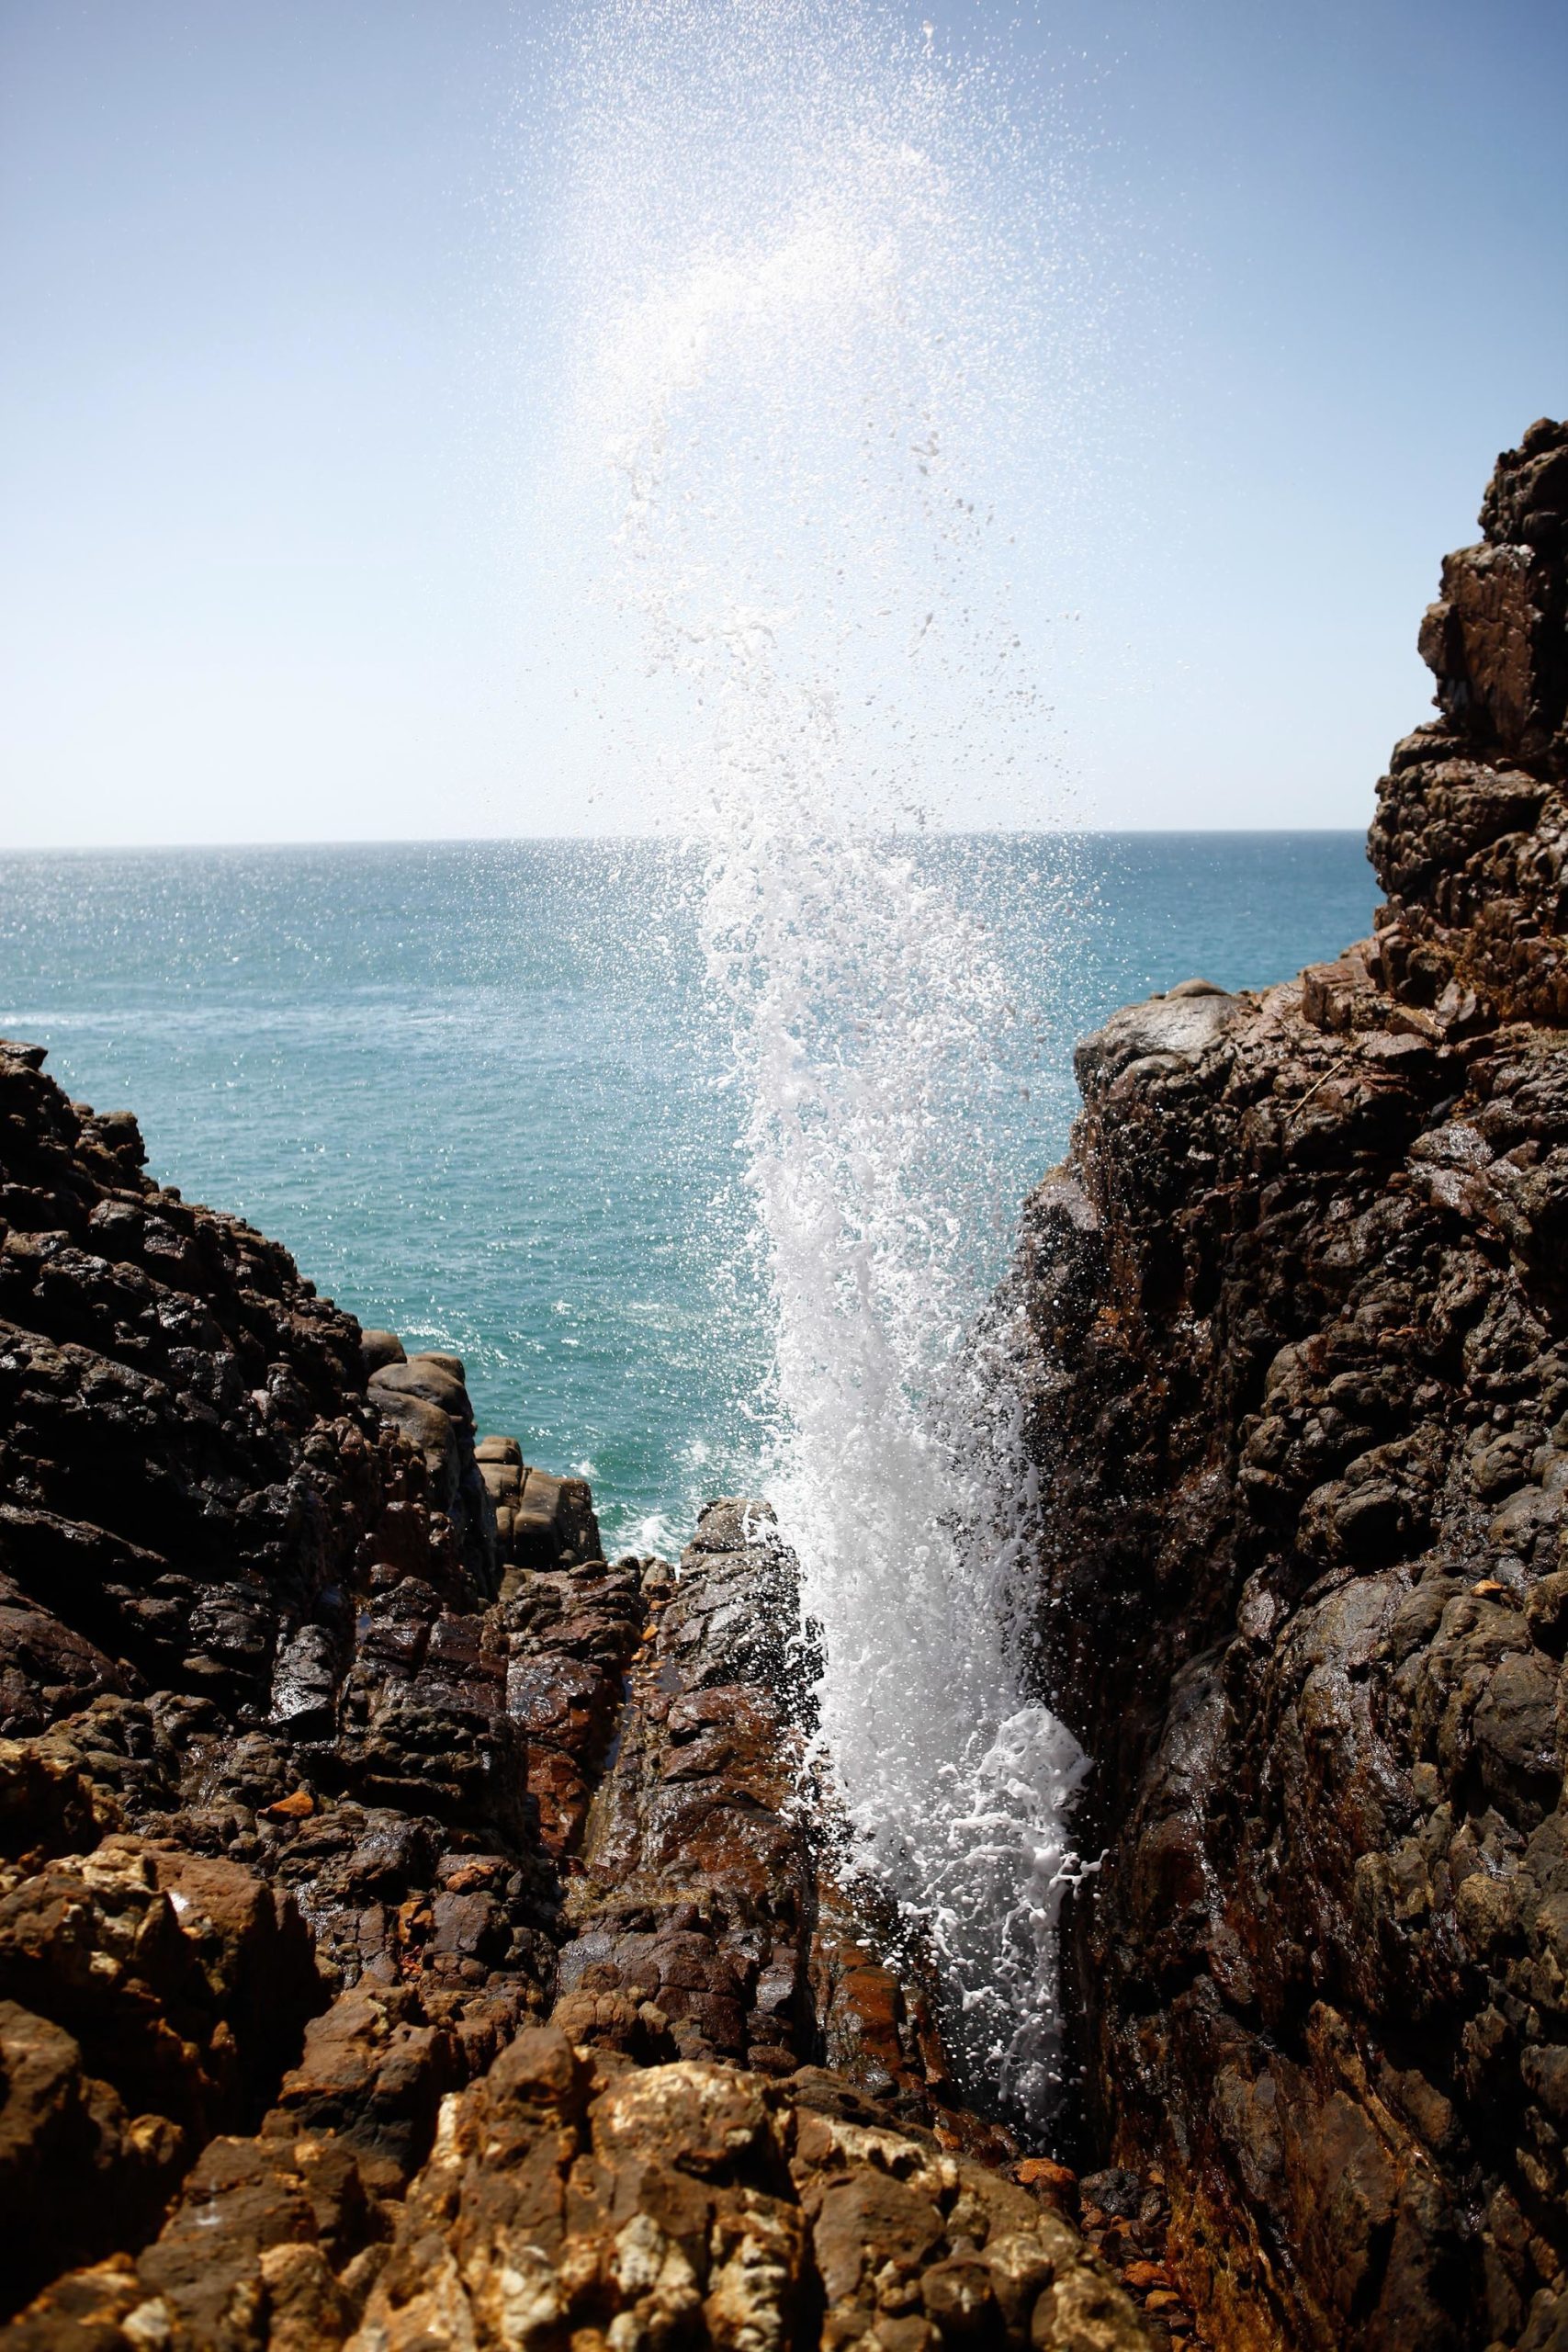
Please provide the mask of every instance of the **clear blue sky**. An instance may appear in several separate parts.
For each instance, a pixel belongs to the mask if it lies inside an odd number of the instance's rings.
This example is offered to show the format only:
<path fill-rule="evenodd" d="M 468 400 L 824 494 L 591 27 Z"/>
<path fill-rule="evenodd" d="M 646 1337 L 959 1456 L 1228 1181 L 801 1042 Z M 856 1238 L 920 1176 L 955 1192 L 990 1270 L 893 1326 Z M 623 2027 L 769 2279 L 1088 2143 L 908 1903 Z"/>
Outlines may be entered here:
<path fill-rule="evenodd" d="M 531 654 L 548 597 L 550 550 L 530 544 L 525 480 L 550 394 L 531 310 L 551 189 L 528 128 L 548 88 L 552 0 L 0 0 L 0 844 L 450 836 L 585 830 L 616 819 L 615 795 L 591 801 L 594 745 Z M 1551 0 L 1324 0 L 1310 10 L 1257 0 L 922 1 L 940 38 L 1034 52 L 1063 96 L 1104 287 L 1119 439 L 1096 486 L 1098 546 L 1084 566 L 1076 654 L 1054 684 L 1062 752 L 1105 825 L 1362 825 L 1385 751 L 1427 703 L 1413 638 L 1443 549 L 1468 539 L 1490 459 L 1535 416 L 1568 406 L 1568 9 Z"/>

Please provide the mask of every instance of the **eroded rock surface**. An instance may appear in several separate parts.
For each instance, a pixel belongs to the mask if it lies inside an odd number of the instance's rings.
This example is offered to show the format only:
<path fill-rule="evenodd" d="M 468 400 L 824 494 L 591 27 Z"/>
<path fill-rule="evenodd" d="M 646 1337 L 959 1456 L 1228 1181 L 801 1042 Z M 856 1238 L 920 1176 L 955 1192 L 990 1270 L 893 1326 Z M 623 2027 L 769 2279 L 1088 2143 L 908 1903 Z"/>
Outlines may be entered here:
<path fill-rule="evenodd" d="M 1069 2004 L 1080 2017 L 1090 2152 L 1165 2185 L 1175 2220 L 1171 2256 L 1216 2345 L 1542 2351 L 1568 2343 L 1568 1825 L 1562 1807 L 1568 1620 L 1568 971 L 1563 863 L 1568 838 L 1568 428 L 1541 423 L 1501 459 L 1483 511 L 1483 545 L 1450 558 L 1421 636 L 1442 713 L 1396 750 L 1370 843 L 1387 898 L 1371 938 L 1284 988 L 1228 997 L 1199 982 L 1115 1017 L 1077 1057 L 1084 1103 L 1068 1161 L 1032 1200 L 1020 1269 L 1035 1442 L 1054 1494 L 1039 1624 L 1043 1688 L 1097 1759 L 1078 1840 L 1108 1850 L 1069 1917 Z"/>
<path fill-rule="evenodd" d="M 260 1236 L 148 1182 L 134 1121 L 67 1103 L 30 1046 L 0 1047 L 0 2344 L 36 2352 L 305 2352 L 329 2346 L 627 2352 L 705 2342 L 743 2352 L 818 2344 L 1126 2352 L 1156 2340 L 1054 2202 L 1055 2177 L 1021 2187 L 1013 2144 L 958 2108 L 921 1998 L 878 1959 L 826 1871 L 799 1783 L 810 1678 L 791 1562 L 762 1504 L 711 1506 L 682 1563 L 603 1559 L 588 1487 L 525 1464 L 513 1439 L 477 1436 L 461 1361 L 357 1329 Z"/>

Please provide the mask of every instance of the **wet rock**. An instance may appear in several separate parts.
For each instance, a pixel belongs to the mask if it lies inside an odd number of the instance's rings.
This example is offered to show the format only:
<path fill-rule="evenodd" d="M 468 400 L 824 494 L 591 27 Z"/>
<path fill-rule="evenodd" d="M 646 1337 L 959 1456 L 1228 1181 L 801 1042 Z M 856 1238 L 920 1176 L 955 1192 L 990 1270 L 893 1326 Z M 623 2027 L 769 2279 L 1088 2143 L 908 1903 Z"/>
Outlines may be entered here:
<path fill-rule="evenodd" d="M 505 1705 L 526 1740 L 528 1788 L 538 1807 L 541 1836 L 547 1851 L 558 1858 L 577 1851 L 586 1821 L 589 1801 L 620 1720 L 625 1677 L 645 1632 L 646 1615 L 641 1564 L 633 1559 L 610 1569 L 600 1561 L 580 1567 L 520 1572 L 502 1613 L 510 1642 Z"/>
<path fill-rule="evenodd" d="M 1496 2346 L 1547 2341 L 1568 2251 L 1561 2053 L 1568 2045 L 1562 1854 L 1563 1448 L 1568 1382 L 1562 1220 L 1568 1210 L 1568 1069 L 1562 859 L 1568 831 L 1568 578 L 1554 501 L 1568 461 L 1568 429 L 1541 424 L 1501 460 L 1483 514 L 1483 545 L 1451 559 L 1422 635 L 1443 716 L 1399 746 L 1382 788 L 1371 852 L 1388 897 L 1371 938 L 1287 986 L 1233 999 L 1163 1000 L 1116 1016 L 1078 1055 L 1084 1104 L 1068 1162 L 1031 1202 L 1010 1310 L 1019 1316 L 1021 1376 L 1052 1502 L 1039 1577 L 1044 1690 L 1096 1759 L 1077 1835 L 1104 1862 L 1068 1902 L 1066 1967 L 1086 2075 L 1084 2221 L 1102 2246 L 1143 2230 L 1137 2184 L 1157 2181 L 1170 2233 L 1135 2254 L 1190 2294 L 1216 2346 Z"/>
<path fill-rule="evenodd" d="M 795 1565 L 767 1517 L 731 1505 L 728 1520 L 707 1511 L 676 1577 L 658 1561 L 639 1567 L 637 1643 L 626 1664 L 629 1687 L 618 1745 L 593 1801 L 567 1905 L 571 1936 L 561 1952 L 562 1999 L 580 2039 L 625 2042 L 647 2037 L 643 2008 L 658 2009 L 673 2052 L 791 2067 L 811 2052 L 798 2040 L 810 2031 L 805 1985 L 816 1879 L 795 1797 L 801 1743 L 792 1713 L 792 1638 L 798 1621 Z M 603 2021 L 589 2017 L 588 1998 L 618 1996 Z"/>

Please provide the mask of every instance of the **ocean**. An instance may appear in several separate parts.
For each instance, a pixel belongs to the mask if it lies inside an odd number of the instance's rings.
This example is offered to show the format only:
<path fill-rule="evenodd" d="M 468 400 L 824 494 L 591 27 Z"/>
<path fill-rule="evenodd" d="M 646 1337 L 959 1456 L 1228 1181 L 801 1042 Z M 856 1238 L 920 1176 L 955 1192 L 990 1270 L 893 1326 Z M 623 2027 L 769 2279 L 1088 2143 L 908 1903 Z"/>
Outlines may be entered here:
<path fill-rule="evenodd" d="M 13 854 L 0 858 L 0 1033 L 45 1046 L 51 1071 L 74 1097 L 139 1114 L 156 1176 L 281 1239 L 323 1291 L 369 1324 L 463 1356 L 481 1427 L 517 1435 L 529 1460 L 592 1479 L 608 1548 L 677 1546 L 706 1495 L 754 1488 L 769 1463 L 771 1337 L 725 1012 L 705 981 L 695 858 L 650 842 L 518 842 Z M 1196 974 L 1235 988 L 1279 981 L 1368 932 L 1376 892 L 1360 834 L 1257 832 L 916 839 L 914 863 L 988 926 L 1014 1001 L 976 1099 L 986 1133 L 983 1199 L 964 1198 L 976 1301 L 1005 1263 L 1024 1193 L 1063 1153 L 1074 1108 L 1071 1046 L 1117 1006 Z"/>

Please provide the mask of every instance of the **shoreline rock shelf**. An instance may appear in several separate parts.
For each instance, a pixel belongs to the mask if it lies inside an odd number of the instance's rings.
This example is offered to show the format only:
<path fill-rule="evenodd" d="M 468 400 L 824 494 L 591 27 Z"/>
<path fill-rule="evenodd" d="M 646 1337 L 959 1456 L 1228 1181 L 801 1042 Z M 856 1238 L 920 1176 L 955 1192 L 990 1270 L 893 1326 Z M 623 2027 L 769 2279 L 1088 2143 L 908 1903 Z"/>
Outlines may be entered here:
<path fill-rule="evenodd" d="M 710 1505 L 681 1562 L 603 1559 L 588 1487 L 525 1464 L 513 1439 L 477 1436 L 461 1361 L 358 1330 L 262 1236 L 148 1181 L 135 1120 L 67 1102 L 33 1046 L 0 1046 L 0 2344 L 20 2352 L 286 2352 L 526 2346 L 544 2352 L 874 2346 L 881 2352 L 1130 2352 L 1163 2343 L 1066 2214 L 1066 2178 L 958 2105 L 923 1998 L 879 1959 L 840 1887 L 799 1783 L 811 1672 L 799 1643 L 795 1566 L 762 1504 Z"/>
<path fill-rule="evenodd" d="M 1097 1759 L 1077 1836 L 1104 1864 L 1074 1896 L 1066 1926 L 1066 1998 L 1086 2080 L 1088 2152 L 1163 2180 L 1173 2215 L 1168 2258 L 1221 2352 L 1288 2346 L 1544 2351 L 1568 2345 L 1568 1825 L 1562 1807 L 1568 1568 L 1568 428 L 1544 421 L 1500 459 L 1482 512 L 1483 544 L 1450 558 L 1421 635 L 1441 715 L 1398 746 L 1381 788 L 1370 852 L 1387 897 L 1371 938 L 1286 986 L 1227 996 L 1200 980 L 1116 1015 L 1077 1057 L 1084 1105 L 1067 1160 L 1032 1196 L 1010 1300 L 1031 1333 L 1020 1360 L 1052 1509 L 1038 1577 L 1044 1693 Z"/>

